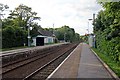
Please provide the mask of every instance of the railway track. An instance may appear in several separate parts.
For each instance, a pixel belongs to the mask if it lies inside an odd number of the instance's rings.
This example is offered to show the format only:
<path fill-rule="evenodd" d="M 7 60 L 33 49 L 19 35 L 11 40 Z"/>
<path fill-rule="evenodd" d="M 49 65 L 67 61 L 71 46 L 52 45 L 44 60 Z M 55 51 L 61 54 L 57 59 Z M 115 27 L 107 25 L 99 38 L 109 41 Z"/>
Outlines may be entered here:
<path fill-rule="evenodd" d="M 71 51 L 72 53 L 73 49 L 77 46 L 72 47 L 70 50 L 69 50 L 63 53 L 52 60 L 38 69 L 24 78 L 23 80 L 30 80 L 35 79 L 36 80 L 40 79 L 44 80 L 58 67 L 56 66 L 60 66 L 59 65 L 70 53 Z"/>
<path fill-rule="evenodd" d="M 38 56 L 34 58 L 32 58 L 25 60 L 22 61 L 17 63 L 18 62 L 9 65 L 3 66 L 3 74 L 2 72 L 3 76 L 3 79 L 12 78 L 24 79 L 28 79 L 30 75 L 39 71 L 38 69 L 40 69 L 41 72 L 41 68 L 43 71 L 43 68 L 51 63 L 55 62 L 55 60 L 57 60 L 61 56 L 67 52 L 69 52 L 71 49 L 72 48 L 76 46 L 75 44 L 68 44 L 70 45 L 65 45 L 51 51 L 48 50 L 48 53 L 46 50 L 46 55 L 41 56 L 43 57 L 38 57 Z M 57 63 L 60 62 L 59 59 Z M 51 69 L 49 72 L 52 71 Z"/>
<path fill-rule="evenodd" d="M 2 66 L 2 74 L 4 74 L 8 72 L 13 70 L 14 69 L 18 68 L 25 65 L 35 61 L 39 59 L 49 55 L 50 54 L 54 53 L 54 50 L 52 50 L 56 48 L 52 48 L 52 49 L 42 52 L 39 54 L 32 56 L 31 56 L 27 58 L 26 58 L 16 61 L 6 64 Z M 59 48 L 56 49 L 59 50 Z"/>
<path fill-rule="evenodd" d="M 55 49 L 56 47 L 50 47 L 52 48 L 47 48 L 40 50 L 42 51 L 37 50 L 39 51 L 34 52 L 34 55 L 30 54 L 25 54 L 27 55 L 23 56 L 24 57 L 16 60 L 11 61 L 11 60 L 8 62 L 4 61 L 4 58 L 2 61 L 2 65 L 3 67 L 11 64 L 17 63 L 24 60 L 29 59 L 33 57 L 40 56 L 38 55 L 43 55 L 45 53 L 50 52 L 51 49 L 51 51 Z M 2 56 L 2 58 L 6 57 L 7 56 Z M 9 56 L 11 55 L 6 55 Z M 56 46 L 58 47 L 60 46 Z"/>

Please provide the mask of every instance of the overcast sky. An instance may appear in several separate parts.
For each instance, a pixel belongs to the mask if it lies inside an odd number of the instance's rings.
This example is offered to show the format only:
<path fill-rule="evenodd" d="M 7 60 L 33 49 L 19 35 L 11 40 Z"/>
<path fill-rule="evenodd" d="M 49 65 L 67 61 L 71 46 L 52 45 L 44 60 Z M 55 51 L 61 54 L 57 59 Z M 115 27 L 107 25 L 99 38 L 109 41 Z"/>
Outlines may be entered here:
<path fill-rule="evenodd" d="M 83 34 L 88 33 L 87 28 L 88 30 L 88 19 L 94 18 L 93 17 L 93 13 L 97 14 L 101 9 L 101 6 L 97 4 L 96 0 L 0 0 L 0 3 L 7 4 L 10 8 L 8 9 L 12 10 L 16 7 L 20 5 L 18 4 L 23 4 L 32 8 L 32 10 L 38 13 L 38 15 L 36 15 L 41 17 L 41 21 L 39 21 L 39 24 L 44 28 L 48 28 L 53 27 L 53 23 L 54 23 L 54 27 L 56 28 L 60 27 L 64 25 L 66 25 L 70 26 L 70 27 L 75 29 L 75 32 L 80 34 L 81 35 L 85 35 Z M 92 21 L 89 21 L 89 30 L 91 34 L 92 32 Z"/>

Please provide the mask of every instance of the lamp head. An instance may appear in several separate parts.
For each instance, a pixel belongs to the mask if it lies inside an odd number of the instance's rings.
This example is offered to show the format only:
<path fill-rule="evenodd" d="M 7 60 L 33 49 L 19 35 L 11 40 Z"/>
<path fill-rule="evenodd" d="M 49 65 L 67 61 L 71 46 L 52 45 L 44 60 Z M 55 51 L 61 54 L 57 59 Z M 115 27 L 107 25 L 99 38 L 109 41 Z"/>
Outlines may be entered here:
<path fill-rule="evenodd" d="M 94 20 L 92 19 L 87 19 L 90 20 Z"/>

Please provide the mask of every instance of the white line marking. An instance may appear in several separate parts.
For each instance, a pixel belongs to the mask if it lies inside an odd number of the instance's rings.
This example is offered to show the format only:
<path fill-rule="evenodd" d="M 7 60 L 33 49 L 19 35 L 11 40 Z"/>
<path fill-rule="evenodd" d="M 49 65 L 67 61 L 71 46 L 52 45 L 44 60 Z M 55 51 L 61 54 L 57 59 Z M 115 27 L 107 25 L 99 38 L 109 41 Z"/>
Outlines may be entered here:
<path fill-rule="evenodd" d="M 79 46 L 80 44 L 68 55 L 68 56 L 56 69 L 48 76 L 46 80 L 49 80 L 53 75 L 63 64 L 74 52 Z"/>

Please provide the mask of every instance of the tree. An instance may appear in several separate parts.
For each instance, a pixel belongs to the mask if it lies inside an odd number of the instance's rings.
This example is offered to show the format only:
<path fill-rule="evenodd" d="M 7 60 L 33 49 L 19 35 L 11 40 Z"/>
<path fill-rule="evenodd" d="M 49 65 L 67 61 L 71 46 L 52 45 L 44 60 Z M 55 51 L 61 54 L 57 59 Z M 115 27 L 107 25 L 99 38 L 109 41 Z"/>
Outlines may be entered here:
<path fill-rule="evenodd" d="M 24 44 L 25 42 L 26 44 L 27 38 L 27 32 L 24 30 L 23 30 L 19 27 L 8 26 L 2 30 L 2 47 L 5 48 L 9 48 L 14 47 L 23 46 Z"/>
<path fill-rule="evenodd" d="M 118 2 L 111 2 L 101 3 L 102 7 L 103 5 L 104 10 L 100 11 L 96 19 L 95 18 L 94 27 L 94 32 L 96 36 L 96 40 L 97 48 L 101 53 L 103 53 L 111 58 L 114 62 L 119 63 L 120 63 L 120 1 Z"/>
<path fill-rule="evenodd" d="M 2 18 L 4 14 L 3 13 L 5 10 L 9 8 L 8 5 L 5 5 L 0 3 L 0 30 L 2 26 L 2 21 L 1 16 Z"/>
<path fill-rule="evenodd" d="M 55 28 L 54 31 L 55 34 L 58 39 L 59 40 L 63 40 L 71 42 L 79 41 L 80 39 L 78 38 L 80 38 L 79 34 L 75 33 L 74 29 L 69 27 L 70 26 L 63 25 L 65 26 L 63 26 L 59 28 Z M 47 30 L 52 32 L 53 30 L 53 28 L 44 28 Z"/>
<path fill-rule="evenodd" d="M 3 15 L 3 11 L 9 8 L 8 6 L 0 3 L 0 44 L 2 44 L 2 21 L 1 17 L 3 17 L 4 13 Z M 1 46 L 0 46 L 1 49 L 3 47 Z"/>
<path fill-rule="evenodd" d="M 0 3 L 0 20 L 2 15 L 3 16 L 2 12 L 9 8 L 8 5 L 5 5 Z"/>
<path fill-rule="evenodd" d="M 16 8 L 14 9 L 16 10 L 11 11 L 10 16 L 8 18 L 4 19 L 3 20 L 2 36 L 3 48 L 9 48 L 14 47 L 23 46 L 25 42 L 27 45 L 27 32 L 28 26 L 31 27 L 33 27 L 33 30 L 30 32 L 34 34 L 30 34 L 32 35 L 32 37 L 37 35 L 37 33 L 38 35 L 37 30 L 40 26 L 36 23 L 33 21 L 41 18 L 40 17 L 36 17 L 37 13 L 36 12 L 32 12 L 32 9 L 31 8 L 26 6 L 22 4 L 20 5 Z"/>
<path fill-rule="evenodd" d="M 120 36 L 120 14 L 119 16 L 120 12 L 120 1 L 118 2 L 110 2 L 102 4 L 102 5 L 105 9 L 105 10 L 104 12 L 106 16 L 105 19 L 106 17 L 108 22 L 106 25 L 107 26 L 109 26 L 110 31 L 111 30 L 109 34 L 111 37 L 115 37 Z M 107 24 L 109 24 L 110 25 L 107 25 Z M 105 20 L 104 22 L 106 22 Z"/>
<path fill-rule="evenodd" d="M 33 26 L 33 29 L 30 31 L 30 35 L 33 37 L 35 37 L 40 34 L 38 31 L 40 29 L 42 29 L 42 27 L 36 23 L 35 23 L 31 25 Z"/>
<path fill-rule="evenodd" d="M 0 3 L 0 11 L 2 11 L 3 13 L 4 10 L 9 8 L 8 5 L 3 5 L 5 4 Z"/>
<path fill-rule="evenodd" d="M 37 13 L 36 12 L 32 12 L 32 8 L 29 7 L 25 5 L 21 4 L 16 8 L 14 9 L 16 10 L 11 11 L 9 18 L 13 20 L 14 20 L 14 24 L 17 26 L 22 27 L 26 30 L 27 30 L 27 26 L 28 24 L 31 25 L 31 22 L 35 20 L 40 20 L 40 17 L 36 17 Z"/>

